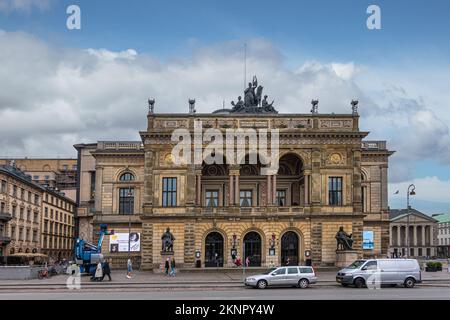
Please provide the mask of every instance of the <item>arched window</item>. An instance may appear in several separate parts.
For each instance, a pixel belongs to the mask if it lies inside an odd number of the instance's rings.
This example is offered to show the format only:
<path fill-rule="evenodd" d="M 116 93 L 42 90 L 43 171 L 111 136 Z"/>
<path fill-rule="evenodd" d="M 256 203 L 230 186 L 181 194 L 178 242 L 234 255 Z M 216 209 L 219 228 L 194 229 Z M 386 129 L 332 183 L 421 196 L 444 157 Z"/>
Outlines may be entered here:
<path fill-rule="evenodd" d="M 131 173 L 129 172 L 125 172 L 127 173 L 122 174 L 119 179 L 119 181 L 125 182 L 130 181 L 134 181 L 135 179 L 134 175 Z"/>

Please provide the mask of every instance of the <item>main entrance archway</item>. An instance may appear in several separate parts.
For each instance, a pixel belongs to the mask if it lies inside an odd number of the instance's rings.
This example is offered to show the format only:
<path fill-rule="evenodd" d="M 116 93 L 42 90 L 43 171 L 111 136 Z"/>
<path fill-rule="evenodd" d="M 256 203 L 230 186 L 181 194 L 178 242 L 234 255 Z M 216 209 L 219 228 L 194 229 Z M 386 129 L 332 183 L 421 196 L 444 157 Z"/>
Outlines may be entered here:
<path fill-rule="evenodd" d="M 224 241 L 223 237 L 220 233 L 216 232 L 212 232 L 207 235 L 205 242 L 205 267 L 223 267 L 224 260 L 223 256 L 224 250 Z"/>
<path fill-rule="evenodd" d="M 292 231 L 288 231 L 282 236 L 281 243 L 281 261 L 282 265 L 298 265 L 299 259 L 299 238 L 296 233 Z M 289 258 L 289 264 L 287 262 Z"/>
<path fill-rule="evenodd" d="M 244 252 L 243 250 L 244 256 L 244 264 L 248 256 L 249 259 L 249 266 L 261 266 L 261 257 L 262 249 L 261 251 L 262 243 L 261 238 L 259 234 L 256 232 L 250 232 L 245 235 L 244 240 Z"/>

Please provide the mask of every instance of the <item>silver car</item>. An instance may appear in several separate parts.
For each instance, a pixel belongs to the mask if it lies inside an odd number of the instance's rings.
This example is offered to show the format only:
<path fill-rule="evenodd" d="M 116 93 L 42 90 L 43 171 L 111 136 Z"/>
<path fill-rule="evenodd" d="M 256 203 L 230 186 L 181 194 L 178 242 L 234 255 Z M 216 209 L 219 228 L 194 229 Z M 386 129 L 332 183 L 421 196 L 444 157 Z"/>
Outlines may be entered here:
<path fill-rule="evenodd" d="M 372 259 L 368 260 L 358 260 L 354 262 L 349 266 L 337 272 L 336 281 L 343 286 L 353 285 L 359 288 L 363 287 L 369 284 L 374 285 L 392 285 L 390 286 L 402 285 L 408 288 L 413 288 L 416 283 L 422 283 L 420 266 L 417 260 L 413 259 Z"/>
<path fill-rule="evenodd" d="M 250 276 L 245 279 L 245 285 L 255 287 L 260 289 L 264 289 L 268 287 L 283 286 L 296 286 L 302 288 L 307 288 L 309 285 L 317 282 L 317 278 L 315 272 L 313 268 L 309 266 L 288 266 L 284 267 L 272 268 L 262 274 Z"/>

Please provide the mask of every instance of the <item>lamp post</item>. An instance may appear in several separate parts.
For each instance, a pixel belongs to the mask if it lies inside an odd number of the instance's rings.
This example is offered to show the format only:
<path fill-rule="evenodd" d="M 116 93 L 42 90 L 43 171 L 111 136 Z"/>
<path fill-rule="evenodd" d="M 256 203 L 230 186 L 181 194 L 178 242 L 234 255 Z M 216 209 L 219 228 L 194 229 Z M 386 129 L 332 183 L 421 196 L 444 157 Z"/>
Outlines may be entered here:
<path fill-rule="evenodd" d="M 406 257 L 409 258 L 410 256 L 410 239 L 409 235 L 410 219 L 410 206 L 409 197 L 415 195 L 416 195 L 415 190 L 415 186 L 414 184 L 410 184 L 407 191 L 407 227 L 406 234 L 407 248 Z"/>
<path fill-rule="evenodd" d="M 128 222 L 128 244 L 128 259 L 131 260 L 131 217 L 132 213 L 131 206 L 131 199 L 133 195 L 131 187 L 130 186 L 128 193 L 127 192 L 128 204 L 128 217 L 129 215 Z"/>

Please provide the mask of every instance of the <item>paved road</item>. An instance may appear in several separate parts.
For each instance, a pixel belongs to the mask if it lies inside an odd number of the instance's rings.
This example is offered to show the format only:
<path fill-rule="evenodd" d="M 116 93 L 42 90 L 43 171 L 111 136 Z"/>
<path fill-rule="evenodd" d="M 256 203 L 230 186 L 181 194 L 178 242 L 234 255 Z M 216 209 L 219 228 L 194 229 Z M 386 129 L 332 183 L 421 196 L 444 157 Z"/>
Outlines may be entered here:
<path fill-rule="evenodd" d="M 22 293 L 17 292 L 9 293 L 0 293 L 0 300 L 73 300 L 86 299 L 115 300 L 203 300 L 314 300 L 328 300 L 332 299 L 357 300 L 365 299 L 374 300 L 382 299 L 389 300 L 422 299 L 423 300 L 450 299 L 450 288 L 446 287 L 418 287 L 413 289 L 395 288 L 385 288 L 378 290 L 343 288 L 336 286 L 330 286 L 328 287 L 314 287 L 304 290 L 300 289 L 288 288 L 273 289 L 261 290 L 246 288 L 231 290 L 207 290 L 183 289 L 164 291 L 159 290 L 102 291 L 63 291 L 59 292 L 51 291 L 44 292 Z"/>

